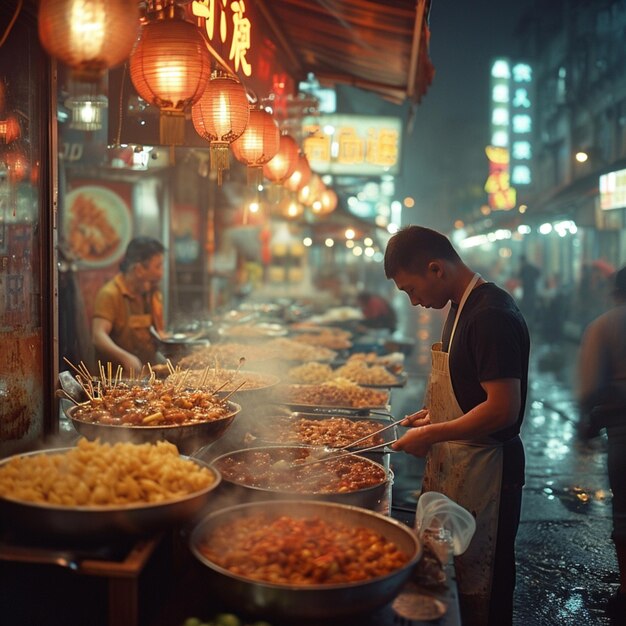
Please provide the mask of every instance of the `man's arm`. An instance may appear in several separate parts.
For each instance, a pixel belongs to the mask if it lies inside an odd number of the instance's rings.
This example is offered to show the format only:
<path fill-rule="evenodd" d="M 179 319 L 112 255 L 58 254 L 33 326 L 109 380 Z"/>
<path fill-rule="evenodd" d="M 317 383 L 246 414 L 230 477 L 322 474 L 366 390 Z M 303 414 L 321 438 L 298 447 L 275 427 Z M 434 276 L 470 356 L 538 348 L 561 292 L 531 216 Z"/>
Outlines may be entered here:
<path fill-rule="evenodd" d="M 521 405 L 521 383 L 519 379 L 511 378 L 484 382 L 480 383 L 487 395 L 484 401 L 457 419 L 442 423 L 420 425 L 410 430 L 391 446 L 394 450 L 401 450 L 419 456 L 425 456 L 433 444 L 445 441 L 461 441 L 484 437 L 514 424 L 517 419 Z"/>
<path fill-rule="evenodd" d="M 137 376 L 141 370 L 143 365 L 137 357 L 123 349 L 112 340 L 110 336 L 112 325 L 110 321 L 100 317 L 94 317 L 92 323 L 92 341 L 97 350 L 108 359 L 114 362 L 119 362 L 125 370 L 128 376 L 133 371 Z"/>

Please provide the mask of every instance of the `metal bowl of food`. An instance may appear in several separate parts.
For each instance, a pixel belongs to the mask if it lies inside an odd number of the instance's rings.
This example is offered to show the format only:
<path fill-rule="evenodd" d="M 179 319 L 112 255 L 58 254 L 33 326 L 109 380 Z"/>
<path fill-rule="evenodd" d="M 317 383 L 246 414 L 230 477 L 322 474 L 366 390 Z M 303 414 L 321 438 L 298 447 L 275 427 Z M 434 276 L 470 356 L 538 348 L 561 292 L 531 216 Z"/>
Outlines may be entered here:
<path fill-rule="evenodd" d="M 76 447 L 50 449 L 14 455 L 0 461 L 0 518 L 7 527 L 42 536 L 60 536 L 81 539 L 123 534 L 141 534 L 158 531 L 193 521 L 201 514 L 221 480 L 219 472 L 203 461 L 180 455 L 174 446 L 166 443 L 135 445 L 130 443 L 102 444 L 81 439 Z"/>
<path fill-rule="evenodd" d="M 409 527 L 389 517 L 357 507 L 335 503 L 285 500 L 236 505 L 210 513 L 193 530 L 190 537 L 190 549 L 201 564 L 205 566 L 207 582 L 226 603 L 249 613 L 289 620 L 306 619 L 328 620 L 372 611 L 382 607 L 394 598 L 408 579 L 422 552 L 420 540 Z M 302 552 L 302 541 L 311 545 L 328 545 L 327 554 L 333 554 L 335 558 L 322 557 L 313 552 L 300 559 L 282 559 L 280 554 Z M 359 534 L 364 541 L 357 549 L 353 544 L 352 538 Z M 245 558 L 238 564 L 237 552 Z M 392 555 L 387 562 L 383 553 Z"/>
<path fill-rule="evenodd" d="M 220 499 L 239 502 L 292 498 L 307 500 L 321 500 L 353 505 L 375 510 L 381 508 L 392 482 L 391 473 L 379 463 L 363 456 L 342 453 L 323 447 L 301 446 L 263 446 L 232 451 L 219 456 L 212 461 L 222 476 L 222 481 L 219 492 Z"/>
<path fill-rule="evenodd" d="M 138 443 L 164 440 L 175 444 L 181 453 L 190 454 L 199 448 L 215 441 L 224 435 L 241 409 L 240 405 L 201 390 L 185 389 L 175 389 L 157 380 L 152 386 L 122 385 L 84 403 L 67 409 L 66 413 L 78 433 L 89 439 L 99 438 L 104 441 L 130 441 Z"/>

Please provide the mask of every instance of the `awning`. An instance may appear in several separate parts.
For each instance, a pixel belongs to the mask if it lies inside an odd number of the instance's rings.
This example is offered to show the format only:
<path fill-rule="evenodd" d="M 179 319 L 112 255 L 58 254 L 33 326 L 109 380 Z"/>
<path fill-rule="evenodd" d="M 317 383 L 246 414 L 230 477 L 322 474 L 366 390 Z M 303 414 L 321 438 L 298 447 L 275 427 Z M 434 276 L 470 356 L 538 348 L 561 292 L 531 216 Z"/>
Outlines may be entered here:
<path fill-rule="evenodd" d="M 255 5 L 263 15 L 273 33 L 275 42 L 281 48 L 292 75 L 305 79 L 308 73 L 313 73 L 322 84 L 346 84 L 374 92 L 395 103 L 410 102 L 419 103 L 433 80 L 434 71 L 429 55 L 429 39 L 428 16 L 431 0 L 390 0 L 383 2 L 368 0 L 255 0 Z"/>

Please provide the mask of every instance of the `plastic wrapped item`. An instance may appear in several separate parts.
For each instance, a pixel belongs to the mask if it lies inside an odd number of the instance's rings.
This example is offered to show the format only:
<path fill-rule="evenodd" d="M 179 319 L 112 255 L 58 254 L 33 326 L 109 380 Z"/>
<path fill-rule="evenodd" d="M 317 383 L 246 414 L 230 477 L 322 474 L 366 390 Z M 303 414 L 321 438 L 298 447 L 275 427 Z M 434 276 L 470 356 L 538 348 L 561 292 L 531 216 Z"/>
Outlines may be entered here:
<path fill-rule="evenodd" d="M 447 543 L 455 556 L 462 554 L 467 549 L 476 529 L 476 522 L 471 513 L 443 494 L 436 492 L 426 492 L 419 497 L 416 510 L 415 526 L 418 533 L 423 539 L 437 537 L 442 541 Z"/>

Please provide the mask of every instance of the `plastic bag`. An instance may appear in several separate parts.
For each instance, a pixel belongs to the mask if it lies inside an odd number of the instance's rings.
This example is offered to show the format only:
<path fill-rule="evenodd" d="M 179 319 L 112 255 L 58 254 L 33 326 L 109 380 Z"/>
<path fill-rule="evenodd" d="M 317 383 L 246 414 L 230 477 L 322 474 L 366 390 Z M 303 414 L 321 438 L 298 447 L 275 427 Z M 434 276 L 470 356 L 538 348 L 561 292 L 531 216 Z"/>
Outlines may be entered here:
<path fill-rule="evenodd" d="M 450 542 L 453 554 L 457 556 L 465 552 L 474 534 L 476 527 L 476 522 L 471 513 L 443 494 L 434 491 L 424 493 L 419 497 L 417 505 L 415 523 L 418 534 L 444 532 Z"/>

